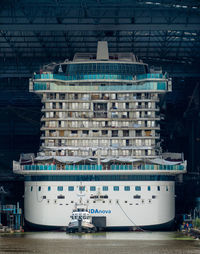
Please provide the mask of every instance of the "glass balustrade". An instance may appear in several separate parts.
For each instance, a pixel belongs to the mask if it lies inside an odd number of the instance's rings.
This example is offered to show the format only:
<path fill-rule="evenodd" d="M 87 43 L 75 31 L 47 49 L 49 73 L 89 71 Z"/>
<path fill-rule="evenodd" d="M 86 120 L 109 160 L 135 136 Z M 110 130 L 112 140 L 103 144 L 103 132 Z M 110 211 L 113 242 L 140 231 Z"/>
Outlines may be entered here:
<path fill-rule="evenodd" d="M 137 75 L 136 78 L 137 80 L 148 79 L 161 79 L 166 77 L 162 74 L 160 73 L 147 73 L 149 74 L 145 74 Z"/>
<path fill-rule="evenodd" d="M 161 90 L 165 91 L 167 88 L 167 83 L 165 82 L 146 82 L 142 84 L 118 85 L 103 85 L 105 86 L 97 85 L 87 85 L 89 86 L 83 85 L 72 86 L 66 85 L 59 85 L 55 83 L 50 83 L 50 86 L 45 83 L 39 82 L 41 83 L 35 82 L 33 86 L 33 90 L 37 91 L 40 90 L 46 90 L 57 91 L 55 90 L 64 91 L 85 91 L 83 92 L 90 91 L 103 91 L 101 92 L 110 91 L 125 91 L 150 90 L 154 91 Z"/>
<path fill-rule="evenodd" d="M 183 165 L 153 165 L 149 164 L 134 166 L 136 165 L 127 165 L 113 164 L 109 167 L 104 170 L 185 170 Z M 55 165 L 26 165 L 22 166 L 24 171 L 25 170 L 70 170 L 103 170 L 103 165 L 77 165 L 73 164 L 75 165 L 66 165 L 63 167 L 58 167 Z"/>

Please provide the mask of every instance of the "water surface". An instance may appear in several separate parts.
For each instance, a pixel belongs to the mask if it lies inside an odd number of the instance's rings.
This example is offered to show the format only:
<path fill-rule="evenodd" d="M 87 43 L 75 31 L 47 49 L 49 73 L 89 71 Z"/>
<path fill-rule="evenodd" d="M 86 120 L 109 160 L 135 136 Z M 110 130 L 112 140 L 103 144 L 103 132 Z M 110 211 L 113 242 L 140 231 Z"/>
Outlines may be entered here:
<path fill-rule="evenodd" d="M 70 254 L 123 254 L 142 254 L 146 253 L 151 254 L 200 254 L 200 240 L 195 240 L 176 232 L 107 232 L 91 234 L 67 234 L 64 232 L 28 232 L 21 234 L 0 234 L 0 253 L 40 253 L 57 254 L 61 253 Z"/>

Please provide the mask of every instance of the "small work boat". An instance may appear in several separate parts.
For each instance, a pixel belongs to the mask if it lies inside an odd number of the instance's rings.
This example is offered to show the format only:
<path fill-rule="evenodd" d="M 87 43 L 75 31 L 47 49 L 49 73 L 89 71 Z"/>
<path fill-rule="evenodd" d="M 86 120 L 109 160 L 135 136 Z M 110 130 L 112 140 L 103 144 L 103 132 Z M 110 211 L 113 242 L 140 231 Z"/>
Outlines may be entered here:
<path fill-rule="evenodd" d="M 82 203 L 80 203 L 75 205 L 75 209 L 73 209 L 72 214 L 70 217 L 71 219 L 67 228 L 67 232 L 71 233 L 76 232 L 84 232 L 89 233 L 94 232 L 96 231 L 96 227 L 92 224 L 92 218 L 88 210 L 86 205 Z"/>

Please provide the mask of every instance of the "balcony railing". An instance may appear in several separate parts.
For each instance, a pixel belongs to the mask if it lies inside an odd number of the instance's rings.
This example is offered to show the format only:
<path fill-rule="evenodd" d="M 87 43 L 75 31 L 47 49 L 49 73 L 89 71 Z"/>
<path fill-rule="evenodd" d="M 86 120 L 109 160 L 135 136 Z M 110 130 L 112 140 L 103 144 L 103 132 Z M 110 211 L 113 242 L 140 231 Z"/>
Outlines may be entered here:
<path fill-rule="evenodd" d="M 99 165 L 77 165 L 73 164 L 75 165 L 56 166 L 58 165 L 25 165 L 21 166 L 22 170 L 28 171 L 31 170 L 38 170 L 36 171 L 49 170 L 51 171 L 56 170 L 166 170 L 170 171 L 177 170 L 184 170 L 184 165 L 147 165 L 149 164 L 136 166 L 132 165 L 127 165 L 113 164 L 109 166 Z"/>

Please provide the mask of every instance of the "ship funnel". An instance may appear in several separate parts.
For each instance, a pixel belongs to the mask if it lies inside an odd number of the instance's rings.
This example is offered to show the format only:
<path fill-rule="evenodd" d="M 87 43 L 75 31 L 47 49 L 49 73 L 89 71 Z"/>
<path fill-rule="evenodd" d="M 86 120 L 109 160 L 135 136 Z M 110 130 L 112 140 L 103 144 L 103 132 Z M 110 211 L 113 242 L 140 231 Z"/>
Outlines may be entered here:
<path fill-rule="evenodd" d="M 99 60 L 109 60 L 108 44 L 107 41 L 98 41 L 97 50 L 97 55 L 96 59 Z"/>

